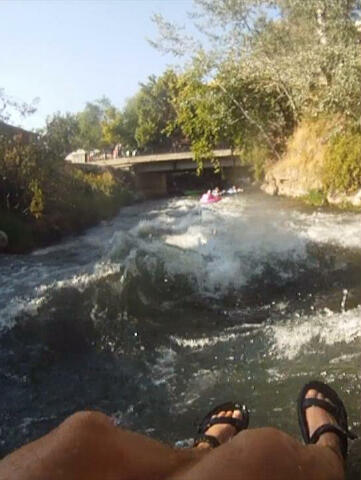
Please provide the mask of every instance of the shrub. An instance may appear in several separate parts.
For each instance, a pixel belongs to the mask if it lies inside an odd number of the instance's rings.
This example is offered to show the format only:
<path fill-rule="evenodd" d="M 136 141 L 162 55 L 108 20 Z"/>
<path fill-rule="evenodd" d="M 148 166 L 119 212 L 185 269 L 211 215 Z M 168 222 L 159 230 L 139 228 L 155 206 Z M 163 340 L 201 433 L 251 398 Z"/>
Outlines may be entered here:
<path fill-rule="evenodd" d="M 18 136 L 2 136 L 0 142 L 0 223 L 9 236 L 9 248 L 13 251 L 22 251 L 60 238 L 63 234 L 76 232 L 94 224 L 101 219 L 108 218 L 116 213 L 120 206 L 130 202 L 132 198 L 128 188 L 130 176 L 113 170 L 85 171 L 64 161 L 40 138 L 33 136 L 25 141 Z M 24 233 L 20 233 L 22 224 Z"/>
<path fill-rule="evenodd" d="M 250 166 L 255 180 L 260 181 L 264 178 L 267 161 L 270 156 L 269 150 L 265 146 L 261 144 L 254 144 L 249 147 L 242 147 L 240 155 L 241 159 L 241 163 L 246 166 Z"/>
<path fill-rule="evenodd" d="M 315 206 L 323 206 L 327 204 L 327 196 L 324 191 L 316 190 L 311 190 L 305 198 L 305 202 L 310 205 Z"/>
<path fill-rule="evenodd" d="M 42 216 L 44 208 L 44 202 L 43 193 L 41 189 L 37 180 L 34 180 L 30 182 L 30 186 L 29 187 L 33 194 L 30 205 L 30 213 L 35 217 L 33 218 L 38 219 Z"/>
<path fill-rule="evenodd" d="M 323 182 L 327 191 L 342 192 L 350 193 L 361 187 L 361 132 L 347 132 L 337 134 L 331 141 L 326 151 L 323 172 Z"/>

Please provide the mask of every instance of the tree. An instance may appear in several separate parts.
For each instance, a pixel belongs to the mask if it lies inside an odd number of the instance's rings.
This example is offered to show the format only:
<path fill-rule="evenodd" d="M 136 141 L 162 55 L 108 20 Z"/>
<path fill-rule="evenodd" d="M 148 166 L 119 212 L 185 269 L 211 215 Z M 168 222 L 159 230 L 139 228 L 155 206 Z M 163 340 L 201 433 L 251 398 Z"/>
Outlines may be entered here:
<path fill-rule="evenodd" d="M 167 70 L 164 74 L 157 78 L 154 76 L 149 77 L 148 82 L 142 85 L 137 97 L 137 112 L 138 116 L 137 125 L 135 136 L 137 143 L 140 148 L 151 150 L 170 150 L 177 138 L 181 136 L 180 131 L 176 125 L 176 112 L 172 100 L 176 94 L 177 80 L 177 76 L 173 70 Z"/>
<path fill-rule="evenodd" d="M 59 112 L 50 117 L 47 118 L 44 134 L 44 139 L 51 151 L 55 153 L 56 157 L 64 159 L 71 152 L 80 146 L 78 141 L 79 129 L 78 121 L 76 115 L 68 113 L 62 116 Z"/>
<path fill-rule="evenodd" d="M 35 98 L 30 104 L 25 102 L 18 101 L 6 94 L 4 89 L 0 87 L 0 120 L 5 121 L 9 121 L 13 113 L 15 112 L 19 114 L 23 117 L 33 114 L 36 110 L 36 106 L 39 101 L 39 98 Z"/>
<path fill-rule="evenodd" d="M 122 143 L 124 141 L 123 130 L 123 125 L 124 121 L 122 113 L 119 110 L 112 106 L 111 106 L 104 111 L 104 117 L 101 124 L 102 130 L 102 134 L 104 142 L 109 145 L 114 145 L 118 143 Z"/>
<path fill-rule="evenodd" d="M 195 10 L 191 16 L 200 34 L 207 40 L 203 43 L 194 41 L 177 27 L 158 15 L 154 19 L 159 28 L 160 37 L 152 44 L 162 51 L 186 57 L 186 70 L 198 72 L 203 70 L 201 77 L 203 82 L 218 87 L 222 93 L 224 102 L 233 113 L 224 116 L 225 128 L 232 132 L 235 126 L 242 128 L 243 137 L 250 135 L 265 144 L 273 156 L 278 157 L 283 142 L 303 115 L 315 116 L 322 112 L 339 112 L 358 120 L 361 108 L 359 90 L 361 75 L 359 48 L 359 34 L 355 26 L 355 16 L 360 16 L 360 0 L 242 0 L 195 0 Z"/>
<path fill-rule="evenodd" d="M 100 149 L 105 147 L 108 143 L 103 139 L 102 124 L 105 118 L 105 112 L 112 107 L 110 101 L 105 97 L 104 97 L 92 103 L 88 102 L 86 105 L 84 110 L 77 115 L 77 119 L 79 130 L 77 137 L 77 142 L 80 147 L 86 150 Z"/>
<path fill-rule="evenodd" d="M 177 115 L 173 100 L 177 95 L 178 78 L 175 72 L 168 69 L 164 74 L 159 77 L 151 76 L 146 83 L 141 84 L 139 91 L 127 101 L 125 107 L 121 112 L 115 109 L 110 109 L 105 112 L 105 118 L 103 122 L 103 133 L 107 141 L 120 142 L 129 149 L 138 148 L 144 151 L 155 151 L 170 150 L 185 138 L 177 122 Z"/>
<path fill-rule="evenodd" d="M 213 151 L 224 136 L 223 108 L 220 99 L 220 91 L 216 88 L 214 84 L 207 84 L 203 82 L 200 72 L 196 72 L 193 70 L 187 72 L 178 78 L 178 94 L 173 100 L 177 115 L 177 122 L 183 133 L 190 141 L 192 149 L 199 166 L 199 172 L 203 167 L 203 160 L 208 159 L 213 159 Z M 218 165 L 215 161 L 215 166 L 217 169 Z"/>
<path fill-rule="evenodd" d="M 138 124 L 138 119 L 139 115 L 138 110 L 138 102 L 139 92 L 136 95 L 128 99 L 122 113 L 122 124 L 121 129 L 122 143 L 127 147 L 133 149 L 138 147 L 137 142 L 135 136 L 136 129 Z"/>

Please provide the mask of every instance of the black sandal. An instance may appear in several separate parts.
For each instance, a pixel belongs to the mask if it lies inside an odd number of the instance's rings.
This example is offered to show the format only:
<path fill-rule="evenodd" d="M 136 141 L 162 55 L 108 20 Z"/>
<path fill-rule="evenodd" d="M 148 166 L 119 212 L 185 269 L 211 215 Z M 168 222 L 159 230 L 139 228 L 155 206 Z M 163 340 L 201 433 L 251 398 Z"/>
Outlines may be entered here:
<path fill-rule="evenodd" d="M 196 447 L 200 443 L 208 443 L 212 449 L 221 445 L 217 438 L 211 435 L 207 435 L 205 432 L 212 426 L 216 424 L 231 424 L 236 430 L 236 434 L 242 430 L 247 429 L 249 422 L 249 413 L 247 407 L 239 402 L 226 402 L 214 408 L 204 417 L 199 426 L 198 429 L 199 436 L 194 441 L 193 447 Z M 211 417 L 222 411 L 234 411 L 236 410 L 240 410 L 242 414 L 242 418 L 226 417 L 217 417 L 212 419 Z"/>
<path fill-rule="evenodd" d="M 320 381 L 311 381 L 303 387 L 299 395 L 297 404 L 298 406 L 298 419 L 303 439 L 306 444 L 316 444 L 322 434 L 329 432 L 338 435 L 340 442 L 341 452 L 345 460 L 347 456 L 348 439 L 356 439 L 358 436 L 351 432 L 348 427 L 347 413 L 344 404 L 337 394 L 332 388 Z M 317 406 L 329 412 L 335 419 L 338 425 L 328 424 L 324 424 L 318 427 L 310 437 L 309 429 L 306 417 L 306 409 L 312 406 Z M 322 394 L 331 402 L 322 399 L 314 398 L 305 398 L 306 394 L 311 388 Z"/>

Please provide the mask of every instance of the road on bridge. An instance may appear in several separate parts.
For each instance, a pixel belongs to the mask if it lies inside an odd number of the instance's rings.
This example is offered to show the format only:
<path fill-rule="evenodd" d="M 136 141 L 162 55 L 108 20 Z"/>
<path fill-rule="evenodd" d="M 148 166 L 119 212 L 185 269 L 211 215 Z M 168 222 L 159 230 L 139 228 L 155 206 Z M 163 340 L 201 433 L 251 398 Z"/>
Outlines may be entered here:
<path fill-rule="evenodd" d="M 181 152 L 160 154 L 142 155 L 131 157 L 120 157 L 115 159 L 105 160 L 101 160 L 89 162 L 90 165 L 104 166 L 110 166 L 114 168 L 119 168 L 128 169 L 134 167 L 141 167 L 136 170 L 143 171 L 163 171 L 186 170 L 196 169 L 197 165 L 194 161 L 194 156 L 193 152 L 188 151 L 186 152 Z M 239 157 L 235 152 L 230 149 L 214 150 L 214 157 L 220 161 L 221 166 L 235 166 L 240 165 Z M 206 161 L 204 167 L 205 168 L 213 167 L 212 162 Z"/>

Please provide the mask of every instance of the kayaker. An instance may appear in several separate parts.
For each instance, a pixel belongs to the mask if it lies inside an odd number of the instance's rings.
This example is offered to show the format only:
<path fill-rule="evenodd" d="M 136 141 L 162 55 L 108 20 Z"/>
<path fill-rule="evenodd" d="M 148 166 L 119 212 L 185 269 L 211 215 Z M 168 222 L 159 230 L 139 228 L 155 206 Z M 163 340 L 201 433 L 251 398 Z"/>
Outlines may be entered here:
<path fill-rule="evenodd" d="M 202 195 L 201 200 L 202 203 L 209 203 L 213 201 L 214 201 L 215 197 L 213 195 L 211 190 L 209 189 L 207 192 Z"/>
<path fill-rule="evenodd" d="M 213 190 L 213 193 L 212 191 L 213 196 L 217 198 L 221 196 L 221 192 L 218 186 Z"/>

